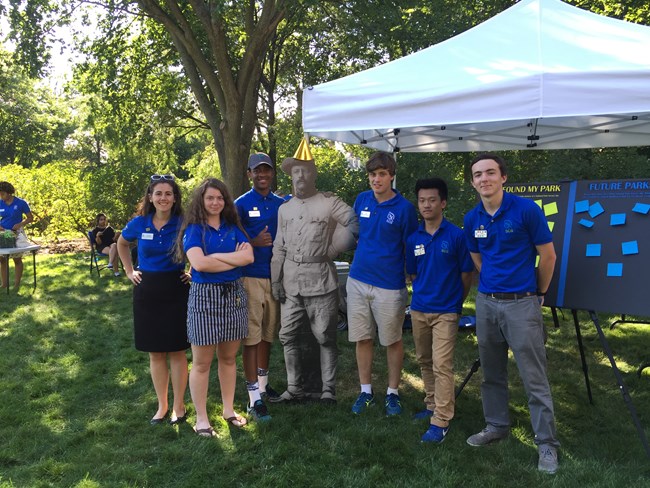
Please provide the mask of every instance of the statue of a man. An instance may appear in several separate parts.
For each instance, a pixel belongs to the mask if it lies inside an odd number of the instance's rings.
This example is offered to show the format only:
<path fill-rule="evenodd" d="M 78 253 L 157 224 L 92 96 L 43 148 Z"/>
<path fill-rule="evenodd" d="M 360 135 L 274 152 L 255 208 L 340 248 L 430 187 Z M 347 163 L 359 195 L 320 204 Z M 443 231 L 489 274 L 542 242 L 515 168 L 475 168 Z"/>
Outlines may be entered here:
<path fill-rule="evenodd" d="M 281 325 L 279 335 L 284 351 L 287 374 L 287 390 L 281 396 L 282 401 L 299 401 L 305 398 L 305 378 L 310 371 L 305 371 L 306 362 L 301 350 L 305 329 L 311 332 L 319 345 L 322 386 L 320 401 L 326 403 L 336 403 L 336 368 L 337 362 L 338 282 L 336 268 L 332 260 L 339 252 L 354 248 L 358 234 L 358 222 L 352 208 L 333 194 L 319 192 L 316 187 L 317 170 L 307 142 L 304 138 L 294 157 L 285 159 L 280 168 L 292 177 L 293 197 L 279 208 L 277 234 L 274 242 L 271 266 L 271 277 L 273 296 L 281 302 Z"/>

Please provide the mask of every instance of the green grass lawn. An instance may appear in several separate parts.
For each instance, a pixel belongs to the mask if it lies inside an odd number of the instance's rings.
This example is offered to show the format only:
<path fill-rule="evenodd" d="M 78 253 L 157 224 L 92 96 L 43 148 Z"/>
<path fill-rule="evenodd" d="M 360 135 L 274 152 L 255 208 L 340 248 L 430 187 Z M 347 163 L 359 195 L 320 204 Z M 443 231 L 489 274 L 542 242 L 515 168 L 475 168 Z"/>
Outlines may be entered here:
<path fill-rule="evenodd" d="M 349 410 L 359 391 L 353 349 L 343 332 L 339 336 L 338 406 L 328 408 L 316 404 L 290 406 L 270 405 L 273 420 L 266 425 L 250 424 L 244 430 L 229 429 L 222 420 L 215 363 L 210 386 L 209 407 L 218 438 L 200 439 L 191 431 L 194 418 L 188 390 L 187 397 L 190 425 L 151 427 L 148 422 L 157 406 L 149 375 L 147 355 L 134 350 L 132 342 L 131 285 L 125 277 L 115 279 L 106 272 L 99 278 L 89 276 L 86 254 L 38 255 L 38 289 L 31 294 L 31 261 L 26 259 L 26 272 L 20 293 L 0 296 L 0 487 L 197 487 L 201 486 L 320 487 L 452 487 L 555 486 L 650 487 L 650 465 L 594 329 L 586 313 L 579 314 L 595 404 L 588 403 L 572 319 L 568 311 L 559 329 L 549 327 L 549 372 L 555 403 L 560 442 L 560 469 L 554 477 L 536 471 L 537 452 L 533 443 L 527 407 L 514 361 L 511 365 L 511 413 L 514 427 L 510 439 L 486 448 L 471 448 L 464 440 L 484 426 L 479 393 L 480 369 L 460 395 L 448 439 L 440 446 L 419 443 L 427 423 L 411 421 L 411 414 L 422 408 L 422 390 L 410 333 L 405 334 L 406 357 L 400 394 L 406 411 L 400 418 L 387 419 L 378 405 L 357 419 Z M 636 376 L 638 365 L 650 360 L 650 325 L 623 324 L 606 333 L 647 434 L 650 423 L 650 368 L 640 377 Z M 459 384 L 478 355 L 473 334 L 459 334 L 455 364 Z M 285 385 L 281 346 L 276 343 L 273 348 L 271 383 L 280 392 Z M 374 389 L 380 394 L 386 390 L 384 350 L 376 348 Z M 243 412 L 247 398 L 241 368 L 236 405 Z M 616 317 L 601 317 L 606 328 Z M 465 313 L 471 313 L 471 299 Z"/>

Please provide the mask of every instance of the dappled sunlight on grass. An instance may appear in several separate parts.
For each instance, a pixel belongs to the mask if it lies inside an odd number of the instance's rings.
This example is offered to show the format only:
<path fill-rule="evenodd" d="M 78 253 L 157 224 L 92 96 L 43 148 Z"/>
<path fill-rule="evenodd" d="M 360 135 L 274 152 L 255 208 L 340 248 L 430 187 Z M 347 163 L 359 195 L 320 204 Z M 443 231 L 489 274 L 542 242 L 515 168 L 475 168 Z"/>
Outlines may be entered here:
<path fill-rule="evenodd" d="M 116 381 L 119 386 L 126 387 L 133 385 L 137 381 L 138 377 L 132 369 L 128 368 L 122 368 L 117 374 Z"/>
<path fill-rule="evenodd" d="M 134 350 L 132 334 L 132 287 L 127 280 L 90 276 L 85 259 L 68 256 L 39 256 L 39 279 L 37 291 L 0 300 L 0 385 L 0 439 L 4 440 L 0 456 L 0 488 L 19 486 L 321 486 L 325 487 L 406 486 L 612 486 L 639 487 L 649 485 L 650 468 L 593 325 L 580 313 L 580 324 L 595 404 L 588 403 L 572 318 L 568 313 L 560 317 L 560 328 L 552 328 L 550 315 L 545 308 L 545 321 L 549 324 L 548 367 L 561 446 L 561 469 L 555 477 L 543 477 L 536 472 L 536 456 L 526 398 L 513 358 L 509 360 L 511 439 L 480 451 L 465 444 L 466 437 L 485 427 L 480 396 L 481 368 L 472 376 L 456 403 L 456 414 L 447 439 L 441 447 L 419 443 L 427 422 L 413 422 L 411 415 L 421 409 L 424 394 L 410 332 L 404 334 L 405 360 L 400 391 L 404 412 L 400 418 L 386 418 L 383 405 L 387 376 L 385 347 L 374 346 L 373 383 L 378 402 L 363 415 L 355 417 L 349 410 L 359 391 L 354 344 L 349 343 L 345 331 L 338 335 L 339 356 L 336 406 L 268 404 L 273 420 L 267 424 L 250 423 L 245 429 L 230 428 L 221 418 L 222 410 L 216 360 L 210 373 L 208 414 L 218 436 L 213 439 L 199 439 L 192 430 L 196 417 L 188 392 L 185 400 L 190 422 L 174 427 L 148 425 L 157 405 L 149 373 L 148 354 Z M 650 359 L 650 326 L 621 324 L 605 332 L 644 426 L 650 425 L 650 367 L 638 378 L 636 368 Z M 460 384 L 479 355 L 474 332 L 459 332 L 454 362 L 456 382 Z M 276 341 L 271 354 L 271 385 L 281 393 L 286 385 L 282 348 Z M 239 355 L 235 410 L 245 414 L 247 396 Z M 465 313 L 474 307 L 470 296 Z"/>

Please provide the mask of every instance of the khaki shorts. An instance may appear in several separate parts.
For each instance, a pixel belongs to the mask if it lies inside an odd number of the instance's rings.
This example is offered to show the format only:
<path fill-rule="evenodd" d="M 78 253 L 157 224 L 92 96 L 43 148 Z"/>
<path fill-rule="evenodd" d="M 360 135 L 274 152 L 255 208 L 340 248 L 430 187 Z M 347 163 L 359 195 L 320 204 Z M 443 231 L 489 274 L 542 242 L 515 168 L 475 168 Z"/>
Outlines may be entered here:
<path fill-rule="evenodd" d="M 348 338 L 350 342 L 358 342 L 363 340 L 374 339 L 378 332 L 380 345 L 389 346 L 401 340 L 408 294 L 406 288 L 398 290 L 390 290 L 372 286 L 349 277 L 346 284 L 347 298 L 348 330 Z"/>
<path fill-rule="evenodd" d="M 248 296 L 248 335 L 243 341 L 245 346 L 252 346 L 257 344 L 261 341 L 272 343 L 277 336 L 279 327 L 280 307 L 279 303 L 275 301 L 271 293 L 271 284 L 270 279 L 245 277 L 242 280 Z"/>

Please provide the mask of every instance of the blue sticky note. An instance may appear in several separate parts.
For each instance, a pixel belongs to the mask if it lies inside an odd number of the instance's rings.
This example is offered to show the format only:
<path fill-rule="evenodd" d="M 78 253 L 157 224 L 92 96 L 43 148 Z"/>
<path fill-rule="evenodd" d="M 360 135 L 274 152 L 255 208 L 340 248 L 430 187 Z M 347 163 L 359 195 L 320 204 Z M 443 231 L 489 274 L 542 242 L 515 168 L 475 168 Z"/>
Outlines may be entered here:
<path fill-rule="evenodd" d="M 639 254 L 638 243 L 635 239 L 635 241 L 631 241 L 625 242 L 622 243 L 622 254 L 625 255 Z"/>
<path fill-rule="evenodd" d="M 589 228 L 593 227 L 594 223 L 593 222 L 586 219 L 581 219 L 578 223 L 583 226 L 587 228 Z"/>
<path fill-rule="evenodd" d="M 650 211 L 650 204 L 638 203 L 636 203 L 632 210 L 634 212 L 642 214 L 648 214 Z"/>
<path fill-rule="evenodd" d="M 611 226 L 624 225 L 626 221 L 626 214 L 624 213 L 619 213 L 617 214 L 612 214 L 610 217 L 610 224 Z"/>
<path fill-rule="evenodd" d="M 602 206 L 599 202 L 596 202 L 589 207 L 589 211 L 588 212 L 591 218 L 595 218 L 596 217 L 604 212 L 604 208 Z"/>
<path fill-rule="evenodd" d="M 586 256 L 589 257 L 597 257 L 601 256 L 601 244 L 587 244 L 586 249 Z"/>
<path fill-rule="evenodd" d="M 608 263 L 607 268 L 607 276 L 616 277 L 621 277 L 623 272 L 623 264 L 621 263 Z"/>
<path fill-rule="evenodd" d="M 589 210 L 589 201 L 587 200 L 583 200 L 575 203 L 575 213 L 579 213 L 586 212 Z"/>

